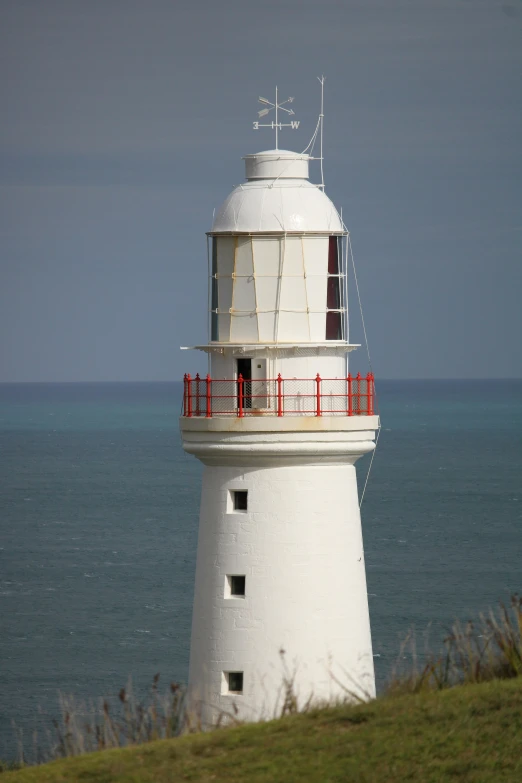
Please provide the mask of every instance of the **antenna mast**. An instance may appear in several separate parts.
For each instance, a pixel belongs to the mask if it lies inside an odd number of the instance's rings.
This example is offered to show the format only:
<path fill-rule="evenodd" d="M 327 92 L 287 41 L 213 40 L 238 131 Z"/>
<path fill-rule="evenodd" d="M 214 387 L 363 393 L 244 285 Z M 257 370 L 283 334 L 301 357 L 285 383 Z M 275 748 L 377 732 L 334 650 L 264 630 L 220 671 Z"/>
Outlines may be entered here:
<path fill-rule="evenodd" d="M 275 147 L 277 151 L 278 149 L 278 108 L 279 110 L 278 101 L 278 88 L 276 84 L 275 93 L 275 138 L 276 142 Z"/>
<path fill-rule="evenodd" d="M 321 77 L 317 77 L 321 85 L 321 98 L 320 121 L 320 159 L 321 179 L 321 183 L 320 187 L 324 190 L 325 186 L 324 180 L 323 161 L 323 135 L 324 113 L 324 86 L 325 78 L 323 74 Z"/>

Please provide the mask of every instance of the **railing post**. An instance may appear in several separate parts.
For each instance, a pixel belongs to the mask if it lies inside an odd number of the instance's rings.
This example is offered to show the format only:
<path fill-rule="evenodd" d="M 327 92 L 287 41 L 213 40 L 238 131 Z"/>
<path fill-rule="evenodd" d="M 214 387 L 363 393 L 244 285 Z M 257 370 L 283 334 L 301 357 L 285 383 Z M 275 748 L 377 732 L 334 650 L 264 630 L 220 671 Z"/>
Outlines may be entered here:
<path fill-rule="evenodd" d="M 315 381 L 316 379 L 316 416 L 321 416 L 321 378 L 318 372 Z"/>
<path fill-rule="evenodd" d="M 187 375 L 185 372 L 183 379 L 183 414 L 186 418 L 187 414 Z"/>
<path fill-rule="evenodd" d="M 192 380 L 190 374 L 187 374 L 186 378 L 187 382 L 187 417 L 192 417 L 192 391 L 191 386 Z"/>
<path fill-rule="evenodd" d="M 198 372 L 195 379 L 196 383 L 196 412 L 195 414 L 198 418 L 200 415 L 200 377 Z"/>
<path fill-rule="evenodd" d="M 352 388 L 352 377 L 349 372 L 347 379 L 347 416 L 353 416 L 353 411 Z"/>
<path fill-rule="evenodd" d="M 277 416 L 279 417 L 283 416 L 282 399 L 282 380 L 280 372 L 277 378 Z"/>
<path fill-rule="evenodd" d="M 211 401 L 211 378 L 210 374 L 207 374 L 206 379 L 206 418 L 210 418 L 212 416 Z"/>
<path fill-rule="evenodd" d="M 361 415 L 361 383 L 362 377 L 359 371 L 356 377 L 357 388 L 356 395 L 357 400 L 356 405 L 356 415 Z"/>
<path fill-rule="evenodd" d="M 373 385 L 374 378 L 373 373 L 367 373 L 367 395 L 368 415 L 373 415 L 374 411 L 374 383 Z"/>
<path fill-rule="evenodd" d="M 243 393 L 244 382 L 242 374 L 239 374 L 238 379 L 238 417 L 244 417 L 243 406 L 244 400 Z"/>

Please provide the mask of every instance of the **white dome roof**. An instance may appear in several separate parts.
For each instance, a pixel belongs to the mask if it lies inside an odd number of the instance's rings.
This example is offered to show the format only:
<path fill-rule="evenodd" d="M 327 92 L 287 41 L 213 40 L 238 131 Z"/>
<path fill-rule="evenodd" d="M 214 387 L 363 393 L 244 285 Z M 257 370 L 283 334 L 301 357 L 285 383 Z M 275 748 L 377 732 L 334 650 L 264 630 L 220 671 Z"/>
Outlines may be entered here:
<path fill-rule="evenodd" d="M 319 187 L 308 181 L 308 156 L 284 150 L 270 150 L 245 157 L 248 181 L 235 189 L 217 211 L 211 233 L 232 232 L 307 232 L 336 233 L 343 232 L 343 227 L 335 206 Z"/>

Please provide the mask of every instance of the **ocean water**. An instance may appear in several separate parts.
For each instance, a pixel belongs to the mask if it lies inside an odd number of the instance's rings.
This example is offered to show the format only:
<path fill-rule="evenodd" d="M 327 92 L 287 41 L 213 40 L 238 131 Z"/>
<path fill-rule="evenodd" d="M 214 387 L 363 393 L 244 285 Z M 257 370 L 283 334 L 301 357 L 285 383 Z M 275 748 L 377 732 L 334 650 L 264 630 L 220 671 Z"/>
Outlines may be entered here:
<path fill-rule="evenodd" d="M 181 450 L 178 430 L 181 384 L 0 385 L 0 758 L 14 756 L 13 720 L 28 739 L 39 723 L 38 709 L 57 715 L 57 691 L 84 697 L 115 696 L 130 674 L 137 687 L 145 687 L 157 671 L 165 681 L 186 679 L 187 674 L 201 466 Z M 383 428 L 362 510 L 373 642 L 378 683 L 381 688 L 398 656 L 401 638 L 414 626 L 421 635 L 431 622 L 430 638 L 437 642 L 454 618 L 466 619 L 522 590 L 522 381 L 381 381 L 378 388 Z M 358 462 L 359 485 L 363 485 L 370 458 Z"/>

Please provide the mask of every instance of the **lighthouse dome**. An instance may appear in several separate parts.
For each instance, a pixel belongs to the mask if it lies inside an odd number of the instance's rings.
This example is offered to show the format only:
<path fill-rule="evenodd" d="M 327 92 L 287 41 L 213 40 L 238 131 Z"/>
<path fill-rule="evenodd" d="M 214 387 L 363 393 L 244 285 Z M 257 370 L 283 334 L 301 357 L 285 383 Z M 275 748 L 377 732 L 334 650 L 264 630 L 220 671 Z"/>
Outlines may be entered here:
<path fill-rule="evenodd" d="M 212 228 L 212 233 L 293 232 L 338 233 L 344 230 L 336 208 L 320 187 L 310 182 L 308 178 L 309 155 L 283 150 L 269 150 L 245 156 L 246 182 L 238 186 L 218 209 Z"/>

